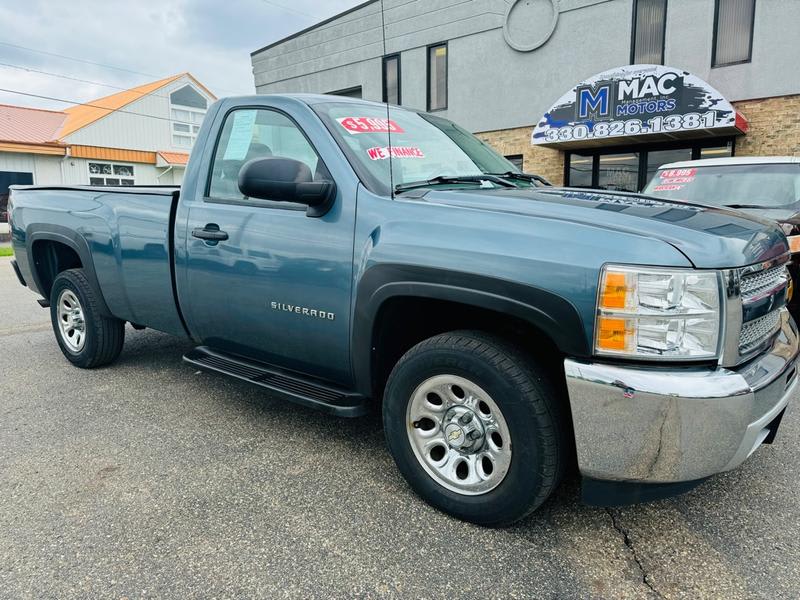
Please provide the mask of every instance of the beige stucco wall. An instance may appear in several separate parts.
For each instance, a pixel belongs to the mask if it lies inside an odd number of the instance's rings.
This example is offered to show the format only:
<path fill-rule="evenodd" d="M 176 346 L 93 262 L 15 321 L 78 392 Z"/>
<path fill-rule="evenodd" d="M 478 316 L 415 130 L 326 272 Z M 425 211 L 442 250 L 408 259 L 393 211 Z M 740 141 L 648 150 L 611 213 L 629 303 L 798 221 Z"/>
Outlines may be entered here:
<path fill-rule="evenodd" d="M 762 99 L 740 101 L 732 103 L 749 121 L 749 130 L 746 135 L 738 137 L 736 141 L 736 156 L 778 156 L 787 155 L 800 156 L 800 95 L 794 95 Z M 548 148 L 530 146 L 530 137 L 534 125 L 528 127 L 476 133 L 478 137 L 488 143 L 503 155 L 523 155 L 523 166 L 525 171 L 542 175 L 556 185 L 563 185 L 564 152 Z"/>

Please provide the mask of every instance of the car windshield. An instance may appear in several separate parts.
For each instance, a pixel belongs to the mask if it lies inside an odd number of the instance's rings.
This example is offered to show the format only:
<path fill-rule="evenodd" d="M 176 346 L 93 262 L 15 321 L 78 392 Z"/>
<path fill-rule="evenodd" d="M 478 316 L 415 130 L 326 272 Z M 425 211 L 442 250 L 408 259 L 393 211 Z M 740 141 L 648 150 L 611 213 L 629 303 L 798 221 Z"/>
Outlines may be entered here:
<path fill-rule="evenodd" d="M 645 188 L 644 193 L 667 198 L 717 206 L 752 207 L 775 208 L 789 206 L 800 202 L 800 164 L 765 164 L 686 167 L 678 169 L 668 168 L 659 169 Z"/>
<path fill-rule="evenodd" d="M 497 175 L 520 172 L 512 163 L 499 155 L 486 144 L 462 128 L 441 117 L 390 106 L 384 106 L 351 102 L 330 102 L 314 105 L 314 109 L 333 134 L 362 180 L 375 192 L 387 195 L 393 187 L 431 180 L 431 185 L 505 187 L 488 179 L 483 181 L 473 177 L 488 174 Z M 518 187 L 530 187 L 536 183 L 519 178 L 510 181 Z M 449 178 L 465 178 L 455 183 Z"/>

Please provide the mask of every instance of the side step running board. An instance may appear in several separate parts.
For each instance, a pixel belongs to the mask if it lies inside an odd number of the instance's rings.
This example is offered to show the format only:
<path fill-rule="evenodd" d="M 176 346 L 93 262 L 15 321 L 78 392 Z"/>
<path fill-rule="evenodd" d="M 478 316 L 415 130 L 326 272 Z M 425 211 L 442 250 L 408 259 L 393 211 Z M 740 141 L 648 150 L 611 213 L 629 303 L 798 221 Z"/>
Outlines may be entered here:
<path fill-rule="evenodd" d="M 184 361 L 204 370 L 220 373 L 248 382 L 281 394 L 288 400 L 332 414 L 345 417 L 357 417 L 365 414 L 370 410 L 367 398 L 323 383 L 303 378 L 295 374 L 288 374 L 266 365 L 223 354 L 202 346 L 194 349 L 183 356 Z"/>

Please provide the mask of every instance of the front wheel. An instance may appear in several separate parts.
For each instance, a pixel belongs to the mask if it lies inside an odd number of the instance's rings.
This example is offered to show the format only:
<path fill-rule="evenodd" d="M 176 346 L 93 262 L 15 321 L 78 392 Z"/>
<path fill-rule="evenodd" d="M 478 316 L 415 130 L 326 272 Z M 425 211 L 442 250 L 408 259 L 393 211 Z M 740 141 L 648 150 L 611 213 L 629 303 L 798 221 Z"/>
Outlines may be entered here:
<path fill-rule="evenodd" d="M 58 343 L 64 356 L 73 364 L 82 368 L 93 368 L 113 363 L 118 357 L 124 344 L 124 321 L 111 317 L 101 316 L 98 306 L 98 298 L 82 269 L 71 269 L 62 272 L 57 276 L 53 284 L 50 297 L 50 306 L 52 326 Z"/>
<path fill-rule="evenodd" d="M 439 335 L 420 343 L 403 356 L 391 373 L 384 398 L 383 420 L 388 446 L 401 472 L 412 488 L 430 504 L 456 517 L 482 525 L 497 526 L 512 523 L 536 509 L 558 485 L 565 470 L 568 444 L 566 439 L 563 406 L 546 373 L 517 348 L 497 338 L 478 332 L 465 331 Z"/>

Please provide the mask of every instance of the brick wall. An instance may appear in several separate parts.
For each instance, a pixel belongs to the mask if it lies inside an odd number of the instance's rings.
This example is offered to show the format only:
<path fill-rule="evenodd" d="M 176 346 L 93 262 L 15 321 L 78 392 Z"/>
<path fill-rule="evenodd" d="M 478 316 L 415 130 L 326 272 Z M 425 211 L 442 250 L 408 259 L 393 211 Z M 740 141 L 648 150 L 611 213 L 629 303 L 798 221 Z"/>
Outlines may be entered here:
<path fill-rule="evenodd" d="M 477 137 L 491 145 L 495 150 L 504 155 L 523 155 L 523 167 L 524 171 L 541 175 L 555 185 L 563 185 L 564 157 L 563 151 L 540 147 L 532 147 L 530 139 L 533 126 L 528 127 L 477 133 Z"/>
<path fill-rule="evenodd" d="M 800 156 L 800 95 L 778 97 L 734 102 L 734 106 L 747 118 L 750 127 L 747 135 L 738 137 L 736 141 L 736 156 Z"/>
<path fill-rule="evenodd" d="M 792 95 L 772 98 L 734 102 L 734 106 L 747 118 L 750 126 L 748 135 L 738 137 L 736 141 L 736 156 L 780 156 L 787 155 L 800 156 L 800 95 Z M 542 175 L 556 185 L 563 185 L 564 152 L 550 148 L 532 147 L 530 141 L 533 125 L 527 127 L 476 133 L 477 137 L 486 142 L 503 155 L 523 155 L 523 167 L 525 171 Z"/>

